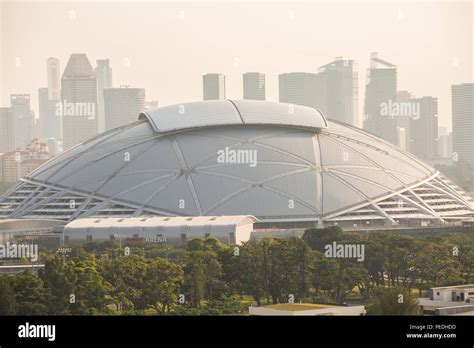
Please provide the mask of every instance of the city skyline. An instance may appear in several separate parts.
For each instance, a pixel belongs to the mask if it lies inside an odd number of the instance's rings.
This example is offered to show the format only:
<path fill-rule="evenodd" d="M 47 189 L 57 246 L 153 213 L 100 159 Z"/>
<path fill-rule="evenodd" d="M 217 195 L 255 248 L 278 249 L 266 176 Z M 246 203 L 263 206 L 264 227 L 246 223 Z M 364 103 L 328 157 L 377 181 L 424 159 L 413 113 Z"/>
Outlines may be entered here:
<path fill-rule="evenodd" d="M 347 3 L 347 12 L 339 13 L 339 17 L 351 30 L 339 30 L 324 17 L 332 18 L 338 6 L 325 3 L 315 4 L 247 4 L 241 8 L 232 4 L 213 5 L 214 16 L 208 15 L 208 4 L 190 4 L 150 3 L 136 11 L 130 11 L 127 3 L 117 9 L 109 4 L 26 4 L 6 2 L 2 4 L 3 19 L 2 30 L 3 35 L 1 105 L 5 107 L 10 94 L 23 93 L 32 95 L 32 108 L 38 116 L 37 89 L 46 85 L 46 72 L 44 61 L 51 56 L 58 57 L 63 67 L 71 53 L 85 52 L 92 63 L 98 59 L 110 59 L 116 83 L 144 87 L 150 99 L 158 99 L 161 106 L 202 99 L 201 81 L 203 75 L 210 72 L 218 72 L 226 76 L 227 98 L 242 99 L 242 74 L 249 71 L 259 71 L 266 75 L 266 100 L 278 100 L 278 74 L 302 71 L 316 74 L 317 68 L 342 55 L 357 62 L 359 78 L 359 125 L 361 125 L 364 93 L 370 52 L 377 51 L 385 58 L 398 66 L 399 90 L 408 90 L 418 96 L 436 96 L 439 101 L 440 126 L 451 128 L 451 110 L 450 85 L 472 81 L 472 19 L 469 15 L 473 5 L 468 3 L 392 4 L 374 6 L 364 15 L 365 3 Z M 100 26 L 104 7 L 110 16 L 110 23 L 124 22 L 120 31 L 101 26 L 94 41 L 87 35 L 77 35 L 83 25 L 92 28 Z M 129 24 L 138 18 L 148 18 L 152 13 L 155 17 L 154 23 L 138 28 Z M 27 45 L 28 42 L 42 42 L 60 26 L 62 30 L 49 45 Z M 246 40 L 233 47 L 224 41 L 224 36 L 234 40 L 241 35 L 246 35 Z M 201 29 L 199 38 L 192 31 L 197 25 Z M 278 30 L 282 35 L 270 35 L 269 30 Z M 372 20 L 368 24 L 358 23 L 363 18 Z M 264 12 L 265 26 L 258 26 Z M 411 35 L 394 34 L 402 29 Z M 245 18 L 245 26 L 234 23 Z M 25 19 L 34 11 L 33 20 Z M 37 25 L 42 25 L 41 33 L 36 31 Z M 370 30 L 373 26 L 377 26 L 377 34 Z M 256 35 L 247 36 L 258 28 Z M 212 33 L 214 40 L 205 39 Z M 162 26 L 167 27 L 163 33 L 159 30 Z M 129 41 L 130 35 L 138 39 Z"/>
<path fill-rule="evenodd" d="M 108 59 L 98 59 L 95 70 L 85 53 L 77 53 L 70 56 L 62 77 L 63 84 L 59 89 L 50 83 L 60 72 L 58 68 L 51 74 L 51 61 L 57 68 L 60 63 L 58 59 L 51 57 L 47 59 L 48 81 L 48 88 L 38 88 L 39 106 L 38 116 L 30 125 L 24 124 L 25 115 L 31 118 L 35 114 L 30 104 L 30 94 L 11 94 L 10 105 L 14 118 L 21 127 L 14 127 L 16 132 L 25 139 L 20 143 L 26 143 L 27 139 L 44 138 L 64 139 L 61 133 L 66 132 L 74 137 L 66 137 L 65 149 L 86 138 L 135 120 L 135 116 L 148 109 L 153 104 L 158 108 L 157 101 L 146 102 L 145 97 L 145 89 L 122 85 L 118 88 L 112 87 L 112 68 Z M 367 80 L 362 128 L 425 160 L 434 160 L 439 157 L 451 158 L 452 137 L 439 141 L 438 133 L 443 129 L 450 134 L 447 127 L 440 126 L 438 120 L 438 98 L 431 96 L 416 97 L 414 93 L 407 91 L 399 91 L 397 83 L 397 66 L 379 57 L 377 52 L 371 52 L 370 57 L 371 65 L 367 73 Z M 334 61 L 318 68 L 317 73 L 285 73 L 279 75 L 279 101 L 297 105 L 302 105 L 315 108 L 331 119 L 358 126 L 357 103 L 358 90 L 357 86 L 358 74 L 356 62 L 337 56 Z M 226 100 L 226 75 L 215 73 L 203 74 L 203 100 Z M 243 73 L 243 99 L 256 99 L 265 100 L 265 74 L 256 72 Z M 85 107 L 93 108 L 87 118 L 71 119 L 71 105 L 81 110 Z M 63 95 L 59 100 L 50 100 L 49 95 L 53 92 Z M 18 98 L 27 99 L 26 107 L 18 108 Z M 102 129 L 94 130 L 85 125 L 96 125 L 104 122 Z M 73 120 L 84 124 L 80 127 L 68 125 Z M 465 94 L 464 101 L 469 103 L 469 96 Z M 8 116 L 4 114 L 5 122 L 8 126 Z M 103 106 L 109 104 L 107 113 Z M 58 112 L 63 115 L 56 119 Z M 19 142 L 15 147 L 22 148 Z M 105 100 L 108 94 L 110 101 Z"/>

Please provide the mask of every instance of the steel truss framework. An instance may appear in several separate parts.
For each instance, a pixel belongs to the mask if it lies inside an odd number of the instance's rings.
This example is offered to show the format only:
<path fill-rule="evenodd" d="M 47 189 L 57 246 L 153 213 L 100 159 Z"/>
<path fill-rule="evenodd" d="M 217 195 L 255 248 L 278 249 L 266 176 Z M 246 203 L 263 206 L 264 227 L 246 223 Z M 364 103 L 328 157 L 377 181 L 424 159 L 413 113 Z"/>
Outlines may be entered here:
<path fill-rule="evenodd" d="M 322 217 L 322 220 L 329 222 L 346 221 L 387 220 L 393 223 L 401 219 L 436 219 L 440 221 L 446 221 L 472 215 L 469 200 L 458 187 L 441 175 L 437 174 L 427 180 L 412 186 L 366 202 Z M 101 197 L 92 197 L 87 194 L 75 192 L 62 188 L 58 188 L 24 179 L 12 191 L 4 196 L 0 203 L 0 218 L 35 218 L 54 219 L 70 221 L 80 217 L 137 216 L 144 214 L 167 216 L 175 216 L 180 214 L 147 208 L 128 203 L 108 199 Z M 344 185 L 352 186 L 334 171 L 328 171 Z M 291 219 L 290 215 L 281 219 Z M 269 217 L 268 220 L 280 220 L 276 219 Z"/>

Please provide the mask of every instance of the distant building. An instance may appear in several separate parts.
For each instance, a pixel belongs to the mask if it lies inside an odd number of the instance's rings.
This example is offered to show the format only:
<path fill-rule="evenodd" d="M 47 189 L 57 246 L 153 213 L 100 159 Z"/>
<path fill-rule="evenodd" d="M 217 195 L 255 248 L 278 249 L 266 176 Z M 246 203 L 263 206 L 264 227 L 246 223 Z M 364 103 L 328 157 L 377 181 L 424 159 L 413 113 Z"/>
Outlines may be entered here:
<path fill-rule="evenodd" d="M 0 107 L 0 153 L 12 151 L 15 149 L 15 127 L 14 116 L 11 108 L 7 107 Z"/>
<path fill-rule="evenodd" d="M 98 127 L 99 133 L 105 131 L 105 116 L 104 95 L 103 93 L 104 89 L 111 88 L 113 87 L 112 73 L 112 69 L 110 65 L 109 59 L 100 59 L 96 61 L 97 65 L 95 72 L 97 79 L 97 86 L 98 96 L 97 100 L 98 104 Z"/>
<path fill-rule="evenodd" d="M 39 141 L 46 144 L 50 155 L 54 156 L 62 152 L 63 150 L 63 145 L 62 140 L 58 140 L 55 138 L 43 138 L 39 140 Z"/>
<path fill-rule="evenodd" d="M 411 119 L 415 116 L 410 114 L 404 115 L 403 112 L 399 113 L 401 115 L 392 115 L 396 121 L 397 133 L 398 131 L 397 141 L 396 145 L 404 150 L 409 152 L 411 147 L 411 131 L 410 127 L 411 123 Z M 416 99 L 415 95 L 408 91 L 397 91 L 397 103 L 398 107 L 403 109 L 412 106 L 416 106 L 414 99 Z"/>
<path fill-rule="evenodd" d="M 21 178 L 26 176 L 45 162 L 51 158 L 46 144 L 41 142 L 37 139 L 33 139 L 25 148 L 14 151 L 8 153 L 4 153 L 1 157 L 2 162 L 2 166 L 1 180 L 7 182 L 16 182 Z"/>
<path fill-rule="evenodd" d="M 449 132 L 447 128 L 445 127 L 439 127 L 438 134 L 438 152 L 440 157 L 443 158 L 452 158 L 453 147 L 452 140 L 452 132 Z"/>
<path fill-rule="evenodd" d="M 141 88 L 135 88 L 123 87 L 121 88 L 112 88 L 104 89 L 105 123 L 105 130 L 109 130 L 135 121 L 138 119 L 138 115 L 145 110 L 145 89 Z"/>
<path fill-rule="evenodd" d="M 34 115 L 31 109 L 30 102 L 30 94 L 13 94 L 10 96 L 11 108 L 14 117 L 15 129 L 15 147 L 23 147 L 27 144 L 34 138 L 35 132 L 35 120 Z"/>
<path fill-rule="evenodd" d="M 420 298 L 419 303 L 423 315 L 474 315 L 474 284 L 470 284 L 468 285 L 463 285 L 440 287 L 430 288 L 429 293 L 429 298 Z"/>
<path fill-rule="evenodd" d="M 61 115 L 56 112 L 58 107 L 58 103 L 60 103 L 60 100 L 50 100 L 48 96 L 49 92 L 48 88 L 39 88 L 38 91 L 39 115 L 38 124 L 39 122 L 39 131 L 38 133 L 39 137 L 62 139 L 62 134 Z"/>
<path fill-rule="evenodd" d="M 50 100 L 54 100 L 56 101 L 60 99 L 61 90 L 60 81 L 60 64 L 59 59 L 53 57 L 49 57 L 47 61 L 47 67 L 48 99 Z"/>
<path fill-rule="evenodd" d="M 356 63 L 352 60 L 343 59 L 342 57 L 336 57 L 334 61 L 318 68 L 317 80 L 316 103 L 316 107 L 327 117 L 338 121 L 356 126 L 359 126 L 358 105 L 358 75 Z"/>
<path fill-rule="evenodd" d="M 317 108 L 317 104 L 316 95 L 317 91 L 316 82 L 316 74 L 313 73 L 297 72 L 279 74 L 279 101 L 281 102 Z"/>
<path fill-rule="evenodd" d="M 97 80 L 93 69 L 86 55 L 84 54 L 72 54 L 67 64 L 62 77 L 61 102 L 60 114 L 62 115 L 63 139 L 64 150 L 66 150 L 80 142 L 98 134 L 97 99 Z"/>
<path fill-rule="evenodd" d="M 414 102 L 418 104 L 419 115 L 410 118 L 411 142 L 411 153 L 422 159 L 433 159 L 438 157 L 438 105 L 437 98 L 428 96 L 423 98 L 414 99 Z"/>
<path fill-rule="evenodd" d="M 42 137 L 44 133 L 49 131 L 48 123 L 50 116 L 49 114 L 51 110 L 49 103 L 49 89 L 44 87 L 38 89 L 38 93 L 39 119 L 39 135 Z"/>
<path fill-rule="evenodd" d="M 472 170 L 474 171 L 474 83 L 463 83 L 465 84 L 452 85 L 451 91 L 452 93 L 452 120 L 453 152 L 453 156 L 459 160 L 463 160 L 470 164 Z"/>
<path fill-rule="evenodd" d="M 379 58 L 375 51 L 371 55 L 371 63 L 367 73 L 364 110 L 364 129 L 396 145 L 398 142 L 397 121 L 394 115 L 392 107 L 397 100 L 397 69 L 395 65 Z"/>
<path fill-rule="evenodd" d="M 407 141 L 407 130 L 409 129 L 402 127 L 397 127 L 397 132 L 398 132 L 397 136 L 398 140 L 397 146 L 401 149 L 408 152 L 409 144 Z"/>
<path fill-rule="evenodd" d="M 207 74 L 203 76 L 203 100 L 222 100 L 226 99 L 226 95 L 225 76 L 221 74 L 217 74 L 213 73 L 214 74 Z"/>
<path fill-rule="evenodd" d="M 158 104 L 158 100 L 152 100 L 150 101 L 145 101 L 145 110 L 149 110 L 153 109 L 158 108 L 159 102 Z"/>
<path fill-rule="evenodd" d="M 257 72 L 248 72 L 243 75 L 243 98 L 253 100 L 265 100 L 266 95 L 265 78 L 265 74 Z"/>
<path fill-rule="evenodd" d="M 66 222 L 50 219 L 46 219 L 40 215 L 37 218 L 17 219 L 0 219 L 0 244 L 4 244 L 8 243 L 15 244 L 31 244 L 34 240 L 34 243 L 49 248 L 58 248 L 62 229 Z M 6 268 L 0 269 L 0 273 L 4 273 L 8 272 L 8 267 L 4 267 Z M 19 265 L 15 269 L 22 269 Z"/>

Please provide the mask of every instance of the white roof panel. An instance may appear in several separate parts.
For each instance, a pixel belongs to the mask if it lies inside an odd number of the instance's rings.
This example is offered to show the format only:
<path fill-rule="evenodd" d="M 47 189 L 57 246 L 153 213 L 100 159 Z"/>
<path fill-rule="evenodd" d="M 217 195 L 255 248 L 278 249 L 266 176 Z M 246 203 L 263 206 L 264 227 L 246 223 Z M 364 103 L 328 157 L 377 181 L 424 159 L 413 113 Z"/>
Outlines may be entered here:
<path fill-rule="evenodd" d="M 156 132 L 167 132 L 184 129 L 205 127 L 238 124 L 242 124 L 241 118 L 232 103 L 225 101 L 207 101 L 199 102 L 187 103 L 163 107 L 148 111 L 140 115 L 140 118 L 144 116 L 148 118 L 153 127 Z"/>
<path fill-rule="evenodd" d="M 312 108 L 297 105 L 282 103 L 247 100 L 234 101 L 230 100 L 214 100 L 210 101 L 187 103 L 163 107 L 148 111 L 141 114 L 140 118 L 146 117 L 150 122 L 156 132 L 169 132 L 188 129 L 229 125 L 274 125 L 291 126 L 300 128 L 317 129 L 328 127 L 327 122 L 323 115 L 318 111 Z"/>
<path fill-rule="evenodd" d="M 254 100 L 238 100 L 233 101 L 240 113 L 243 119 L 245 124 L 267 124 L 291 126 L 313 129 L 327 128 L 328 126 L 326 119 L 318 110 L 309 107 L 285 103 L 276 103 Z"/>

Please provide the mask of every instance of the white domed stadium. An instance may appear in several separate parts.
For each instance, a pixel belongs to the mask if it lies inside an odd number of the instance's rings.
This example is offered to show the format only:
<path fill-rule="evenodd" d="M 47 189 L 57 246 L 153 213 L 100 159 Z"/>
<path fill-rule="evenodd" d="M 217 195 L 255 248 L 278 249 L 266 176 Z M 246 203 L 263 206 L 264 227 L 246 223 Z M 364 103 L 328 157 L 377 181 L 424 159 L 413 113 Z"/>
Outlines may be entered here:
<path fill-rule="evenodd" d="M 195 216 L 254 215 L 264 224 L 289 223 L 306 225 L 323 224 L 371 224 L 418 223 L 422 221 L 445 222 L 473 215 L 473 203 L 468 195 L 436 170 L 389 143 L 354 127 L 328 120 L 315 109 L 282 103 L 226 100 L 190 103 L 160 108 L 141 114 L 138 121 L 104 133 L 81 143 L 49 161 L 25 178 L 0 198 L 0 218 L 51 219 L 69 221 L 86 217 L 158 215 L 163 216 Z"/>

